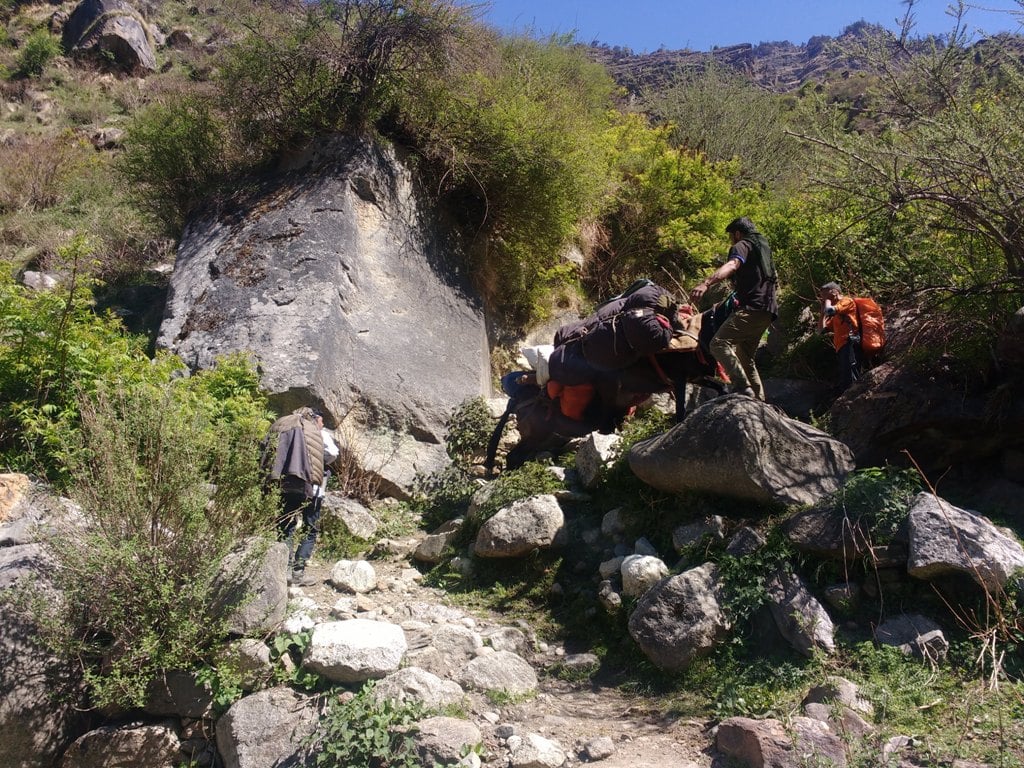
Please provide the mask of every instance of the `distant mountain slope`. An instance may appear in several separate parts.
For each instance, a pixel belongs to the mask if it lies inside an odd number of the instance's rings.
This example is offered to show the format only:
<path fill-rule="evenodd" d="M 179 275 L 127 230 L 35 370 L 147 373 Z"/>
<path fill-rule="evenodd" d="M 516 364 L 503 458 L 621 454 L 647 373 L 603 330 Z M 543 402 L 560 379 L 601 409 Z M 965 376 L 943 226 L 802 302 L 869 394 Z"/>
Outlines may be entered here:
<path fill-rule="evenodd" d="M 867 64 L 849 53 L 851 49 L 868 35 L 880 33 L 891 39 L 893 45 L 899 44 L 897 37 L 880 26 L 859 22 L 846 28 L 839 37 L 814 36 L 805 44 L 797 45 L 787 41 L 750 43 L 718 48 L 708 52 L 663 49 L 650 53 L 636 54 L 627 48 L 591 44 L 586 46 L 589 56 L 605 65 L 617 82 L 633 94 L 666 86 L 685 72 L 700 68 L 711 62 L 743 73 L 759 85 L 774 92 L 783 93 L 796 90 L 809 81 L 824 81 L 867 69 Z M 1003 35 L 978 41 L 970 47 L 980 51 L 995 44 L 1006 46 L 1019 53 L 1024 53 L 1024 37 L 1017 35 Z M 908 41 L 905 46 L 913 53 L 931 50 L 933 46 L 945 46 L 943 38 L 921 38 Z"/>

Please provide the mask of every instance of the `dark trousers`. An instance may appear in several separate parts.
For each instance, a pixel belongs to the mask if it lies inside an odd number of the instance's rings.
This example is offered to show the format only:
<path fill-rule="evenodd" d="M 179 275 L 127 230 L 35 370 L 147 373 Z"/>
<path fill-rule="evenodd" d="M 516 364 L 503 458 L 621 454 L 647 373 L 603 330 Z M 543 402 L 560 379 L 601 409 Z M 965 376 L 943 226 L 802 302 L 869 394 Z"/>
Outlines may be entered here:
<path fill-rule="evenodd" d="M 863 354 L 860 344 L 852 341 L 847 341 L 837 352 L 838 392 L 844 392 L 852 383 L 860 378 L 863 366 Z"/>
<path fill-rule="evenodd" d="M 278 520 L 278 529 L 279 539 L 287 543 L 289 550 L 289 567 L 298 570 L 302 570 L 312 553 L 319 531 L 322 502 L 322 498 L 307 498 L 303 492 L 282 492 L 282 513 Z M 294 547 L 294 534 L 301 514 L 303 535 L 296 551 Z"/>

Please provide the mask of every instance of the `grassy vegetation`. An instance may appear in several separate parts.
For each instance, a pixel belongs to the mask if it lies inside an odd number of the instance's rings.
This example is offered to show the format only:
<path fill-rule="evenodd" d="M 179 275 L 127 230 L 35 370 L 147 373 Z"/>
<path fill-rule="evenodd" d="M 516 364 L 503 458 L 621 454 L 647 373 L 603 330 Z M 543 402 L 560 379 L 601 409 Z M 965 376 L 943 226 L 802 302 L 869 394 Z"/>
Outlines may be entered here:
<path fill-rule="evenodd" d="M 1024 299 L 1019 219 L 1024 80 L 1020 63 L 997 52 L 964 58 L 950 45 L 897 72 L 876 46 L 859 52 L 891 77 L 855 75 L 775 98 L 715 69 L 696 73 L 645 102 L 654 116 L 622 111 L 614 82 L 567 38 L 500 37 L 448 2 L 217 3 L 163 4 L 154 10 L 161 28 L 188 27 L 197 45 L 159 52 L 161 70 L 142 81 L 66 60 L 46 25 L 52 8 L 0 2 L 0 465 L 44 475 L 83 502 L 88 526 L 56 544 L 55 580 L 72 595 L 65 610 L 40 616 L 50 644 L 81 659 L 95 704 L 137 704 L 147 680 L 167 668 L 208 666 L 224 628 L 200 609 L 212 599 L 214 566 L 236 539 L 267 528 L 270 504 L 255 475 L 255 444 L 268 418 L 249 363 L 236 359 L 190 379 L 178 379 L 176 360 L 146 355 L 147 339 L 96 307 L 96 298 L 152 278 L 146 268 L 167 257 L 189 216 L 271 170 L 276 162 L 335 131 L 398 144 L 464 236 L 465 265 L 498 327 L 511 335 L 552 311 L 552 296 L 600 300 L 642 275 L 690 286 L 725 250 L 724 224 L 740 213 L 752 216 L 772 241 L 783 282 L 783 322 L 796 337 L 815 286 L 829 279 L 921 314 L 909 361 L 925 369 L 951 359 L 962 383 L 993 378 L 991 342 Z M 842 626 L 835 658 L 766 657 L 751 624 L 764 600 L 763 577 L 780 563 L 797 560 L 776 529 L 782 512 L 656 492 L 633 478 L 623 458 L 630 444 L 670 426 L 653 410 L 626 429 L 621 456 L 588 502 L 566 502 L 570 538 L 580 540 L 617 509 L 631 541 L 643 535 L 668 553 L 673 526 L 715 514 L 756 524 L 770 542 L 755 558 L 730 560 L 713 541 L 673 566 L 715 559 L 727 578 L 735 639 L 676 679 L 658 672 L 639 653 L 624 626 L 631 604 L 612 614 L 597 602 L 591 578 L 604 554 L 587 546 L 464 570 L 442 564 L 428 578 L 465 602 L 532 619 L 541 635 L 599 655 L 596 678 L 642 689 L 685 716 L 793 716 L 807 687 L 836 672 L 855 680 L 875 706 L 876 742 L 894 733 L 912 734 L 935 765 L 961 755 L 1003 766 L 1021 765 L 1022 598 L 1011 590 L 945 617 L 955 640 L 949 664 L 936 669 L 867 642 L 861 629 Z M 489 432 L 484 405 L 475 401 L 453 418 L 447 444 L 455 463 L 446 474 L 424 480 L 421 496 L 386 519 L 379 536 L 407 533 L 419 518 L 428 529 L 465 513 L 478 484 L 468 466 Z M 875 545 L 894 537 L 917 479 L 885 469 L 855 475 L 838 500 L 870 527 Z M 462 547 L 487 517 L 516 499 L 562 487 L 548 468 L 535 463 L 502 475 L 463 532 Z M 926 605 L 942 612 L 941 600 L 890 586 L 845 618 L 863 628 L 884 607 Z M 812 378 L 832 359 L 810 340 L 783 355 L 784 368 Z M 329 742 L 374 750 L 342 729 L 354 712 L 391 721 L 361 700 L 356 709 L 336 708 Z M 320 551 L 345 557 L 369 546 L 328 526 Z M 62 278 L 56 291 L 31 292 L 15 279 L 25 269 L 45 270 Z M 99 128 L 124 128 L 124 140 L 113 150 L 96 151 L 88 137 Z M 817 589 L 837 575 L 834 564 L 803 559 Z M 728 131 L 752 102 L 767 119 Z M 585 252 L 582 271 L 560 258 L 571 243 Z M 344 487 L 370 491 L 355 473 Z M 225 676 L 224 702 L 238 687 Z M 276 650 L 293 654 L 302 638 Z"/>

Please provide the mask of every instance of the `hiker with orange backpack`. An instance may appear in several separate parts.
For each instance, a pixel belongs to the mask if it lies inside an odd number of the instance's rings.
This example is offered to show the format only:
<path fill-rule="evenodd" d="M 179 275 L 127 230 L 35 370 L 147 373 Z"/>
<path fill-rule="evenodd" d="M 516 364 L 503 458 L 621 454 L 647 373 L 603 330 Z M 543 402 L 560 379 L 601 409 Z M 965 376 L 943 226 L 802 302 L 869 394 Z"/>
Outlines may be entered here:
<path fill-rule="evenodd" d="M 877 354 L 885 343 L 883 318 L 877 303 L 871 298 L 856 298 L 842 295 L 840 285 L 834 281 L 820 286 L 819 297 L 821 304 L 821 330 L 823 334 L 832 333 L 834 347 L 837 354 L 838 392 L 842 393 L 855 381 L 861 377 L 866 357 Z"/>

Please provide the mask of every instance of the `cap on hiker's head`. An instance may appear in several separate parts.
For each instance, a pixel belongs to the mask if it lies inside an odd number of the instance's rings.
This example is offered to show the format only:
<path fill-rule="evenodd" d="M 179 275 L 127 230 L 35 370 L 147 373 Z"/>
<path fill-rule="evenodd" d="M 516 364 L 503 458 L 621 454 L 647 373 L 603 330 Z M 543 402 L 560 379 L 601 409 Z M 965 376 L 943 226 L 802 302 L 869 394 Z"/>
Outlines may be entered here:
<path fill-rule="evenodd" d="M 757 231 L 755 225 L 749 217 L 743 216 L 745 217 L 738 217 L 728 224 L 725 231 L 728 235 L 734 232 L 739 232 L 743 234 L 749 234 Z"/>
<path fill-rule="evenodd" d="M 825 292 L 832 291 L 841 292 L 841 286 L 836 282 L 829 282 L 822 285 L 819 290 L 821 292 Z"/>

